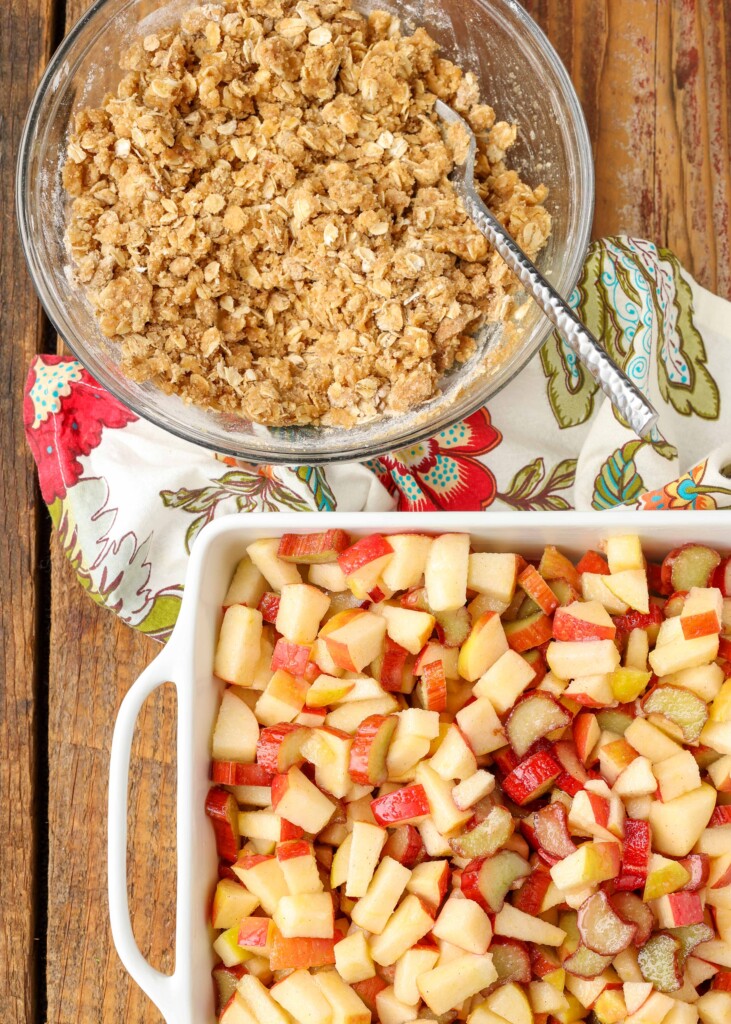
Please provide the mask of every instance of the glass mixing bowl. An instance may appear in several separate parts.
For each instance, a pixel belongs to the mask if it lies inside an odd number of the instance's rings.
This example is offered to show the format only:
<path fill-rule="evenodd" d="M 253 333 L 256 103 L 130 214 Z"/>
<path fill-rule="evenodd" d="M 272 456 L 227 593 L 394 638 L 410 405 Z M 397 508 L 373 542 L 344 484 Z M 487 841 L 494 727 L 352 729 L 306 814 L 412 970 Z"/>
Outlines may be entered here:
<path fill-rule="evenodd" d="M 440 395 L 409 413 L 384 416 L 351 429 L 316 427 L 268 428 L 238 417 L 199 408 L 162 392 L 152 384 L 132 382 L 121 370 L 119 345 L 103 336 L 82 290 L 73 283 L 72 264 L 64 242 L 67 203 L 60 177 L 72 115 L 81 107 L 100 104 L 105 93 L 116 90 L 119 56 L 134 38 L 175 22 L 197 0 L 96 0 L 55 52 L 33 100 L 22 136 L 18 162 L 17 198 L 20 233 L 31 274 L 50 321 L 91 374 L 135 413 L 182 438 L 219 452 L 256 462 L 316 464 L 337 461 L 356 461 L 414 444 L 472 413 L 507 384 L 537 352 L 552 328 L 534 304 L 524 305 L 519 319 L 478 332 L 478 351 L 467 364 L 443 377 Z M 384 9 L 401 17 L 407 30 L 424 25 L 450 58 L 478 75 L 484 101 L 493 105 L 499 119 L 519 123 L 519 139 L 509 155 L 510 163 L 531 186 L 544 181 L 550 191 L 546 204 L 553 218 L 552 235 L 537 264 L 562 294 L 569 295 L 578 278 L 589 237 L 593 211 L 593 171 L 590 142 L 578 99 L 560 59 L 540 29 L 514 0 L 355 0 L 360 10 Z"/>

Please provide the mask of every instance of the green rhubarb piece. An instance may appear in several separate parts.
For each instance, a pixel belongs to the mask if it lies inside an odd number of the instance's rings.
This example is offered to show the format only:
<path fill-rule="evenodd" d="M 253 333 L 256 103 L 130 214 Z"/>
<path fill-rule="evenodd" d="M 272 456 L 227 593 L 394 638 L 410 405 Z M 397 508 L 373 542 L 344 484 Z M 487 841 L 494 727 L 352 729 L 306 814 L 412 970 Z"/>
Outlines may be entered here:
<path fill-rule="evenodd" d="M 658 991 L 668 993 L 678 990 L 682 983 L 682 972 L 680 964 L 681 942 L 670 934 L 659 933 L 652 936 L 638 952 L 638 963 L 644 980 L 653 984 Z"/>

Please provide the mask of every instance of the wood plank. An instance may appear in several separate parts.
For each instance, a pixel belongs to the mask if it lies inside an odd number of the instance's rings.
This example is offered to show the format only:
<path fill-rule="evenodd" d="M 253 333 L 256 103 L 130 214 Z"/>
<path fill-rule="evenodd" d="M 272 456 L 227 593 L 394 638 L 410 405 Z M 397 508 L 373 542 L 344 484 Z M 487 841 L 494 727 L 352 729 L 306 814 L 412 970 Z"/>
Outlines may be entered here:
<path fill-rule="evenodd" d="M 660 0 L 655 4 L 624 0 L 521 0 L 548 34 L 570 72 L 586 115 L 594 149 L 596 172 L 596 206 L 593 234 L 630 233 L 672 248 L 686 267 L 705 286 L 731 299 L 731 88 L 729 64 L 731 49 L 731 4 L 725 0 Z"/>
<path fill-rule="evenodd" d="M 125 972 L 117 956 L 109 932 L 106 887 L 106 834 L 108 763 L 114 719 L 124 694 L 142 669 L 159 651 L 158 645 L 121 624 L 111 613 L 95 605 L 80 588 L 58 542 L 53 542 L 53 616 L 51 637 L 49 727 L 50 774 L 49 783 L 49 820 L 50 832 L 48 925 L 50 937 L 47 961 L 48 1024 L 107 1021 L 133 1021 L 137 1024 L 158 1024 L 161 1016 Z M 151 696 L 142 713 L 133 752 L 129 809 L 129 895 L 135 933 L 141 950 L 158 969 L 168 972 L 174 967 L 175 807 L 175 696 L 171 686 Z"/>
<path fill-rule="evenodd" d="M 46 686 L 43 648 L 36 643 L 42 625 L 42 583 L 39 562 L 40 512 L 32 460 L 23 438 L 22 395 L 28 361 L 42 347 L 43 317 L 26 272 L 15 225 L 14 190 L 15 155 L 28 103 L 48 56 L 50 43 L 50 0 L 6 0 L 0 7 L 0 94 L 3 98 L 2 144 L 0 148 L 0 318 L 0 478 L 3 482 L 0 508 L 0 677 L 5 681 L 0 690 L 0 807 L 3 813 L 0 840 L 0 1020 L 9 1024 L 31 1024 L 37 1011 L 38 927 L 42 925 L 42 894 L 38 872 L 39 836 L 35 787 L 37 767 L 38 691 Z"/>
<path fill-rule="evenodd" d="M 89 1024 L 101 1021 L 133 1021 L 137 1024 L 161 1024 L 159 1012 L 126 973 L 114 949 L 109 928 L 106 889 L 106 835 L 108 766 L 114 720 L 125 692 L 160 649 L 157 644 L 126 627 L 109 612 L 92 603 L 79 586 L 56 538 L 52 547 L 53 616 L 51 626 L 49 728 L 50 771 L 49 784 L 49 822 L 53 838 L 49 859 L 48 927 L 60 940 L 49 945 L 46 976 L 48 997 L 47 1024 Z M 140 949 L 154 966 L 168 974 L 174 968 L 175 897 L 175 700 L 173 687 L 166 687 L 151 696 L 140 717 L 131 763 L 128 825 L 129 829 L 128 890 L 134 930 Z M 88 6 L 85 0 L 68 0 L 65 11 L 67 31 Z"/>

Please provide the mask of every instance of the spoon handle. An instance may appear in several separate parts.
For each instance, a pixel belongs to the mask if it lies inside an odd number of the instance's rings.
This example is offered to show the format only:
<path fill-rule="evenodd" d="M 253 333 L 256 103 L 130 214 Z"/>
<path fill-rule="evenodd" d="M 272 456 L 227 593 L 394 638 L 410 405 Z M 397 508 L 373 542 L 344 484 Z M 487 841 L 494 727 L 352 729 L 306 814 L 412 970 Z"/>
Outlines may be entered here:
<path fill-rule="evenodd" d="M 478 194 L 467 185 L 461 185 L 459 191 L 468 215 L 500 255 L 513 273 L 517 276 L 547 317 L 554 325 L 625 420 L 640 437 L 646 437 L 657 422 L 658 414 L 639 388 L 630 380 L 604 350 L 596 339 L 577 317 L 565 301 L 508 234 L 482 201 Z"/>

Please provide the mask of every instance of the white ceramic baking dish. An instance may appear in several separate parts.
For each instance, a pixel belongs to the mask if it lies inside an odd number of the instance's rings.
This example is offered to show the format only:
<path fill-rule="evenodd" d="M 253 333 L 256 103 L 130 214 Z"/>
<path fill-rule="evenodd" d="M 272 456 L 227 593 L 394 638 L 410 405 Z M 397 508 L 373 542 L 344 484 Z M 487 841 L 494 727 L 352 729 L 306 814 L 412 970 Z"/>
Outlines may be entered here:
<path fill-rule="evenodd" d="M 327 528 L 344 528 L 356 536 L 374 532 L 470 532 L 479 548 L 536 555 L 548 542 L 576 557 L 611 534 L 639 533 L 648 556 L 658 556 L 692 539 L 724 550 L 731 545 L 731 516 L 727 513 L 567 513 L 281 514 L 251 514 L 228 517 L 209 525 L 198 538 L 191 558 L 180 617 L 168 645 L 130 689 L 121 706 L 112 744 L 109 803 L 109 898 L 112 933 L 120 957 L 129 973 L 158 1007 L 169 1024 L 215 1024 L 211 969 L 213 965 L 208 917 L 211 896 L 217 877 L 217 860 L 212 830 L 203 810 L 209 783 L 209 742 L 222 688 L 211 672 L 222 601 L 235 565 L 253 539 L 290 532 L 317 532 Z M 133 938 L 128 905 L 126 869 L 127 843 L 126 807 L 130 750 L 136 718 L 147 695 L 167 680 L 177 687 L 178 729 L 177 832 L 177 913 L 175 970 L 173 976 L 165 976 L 146 963 Z"/>

